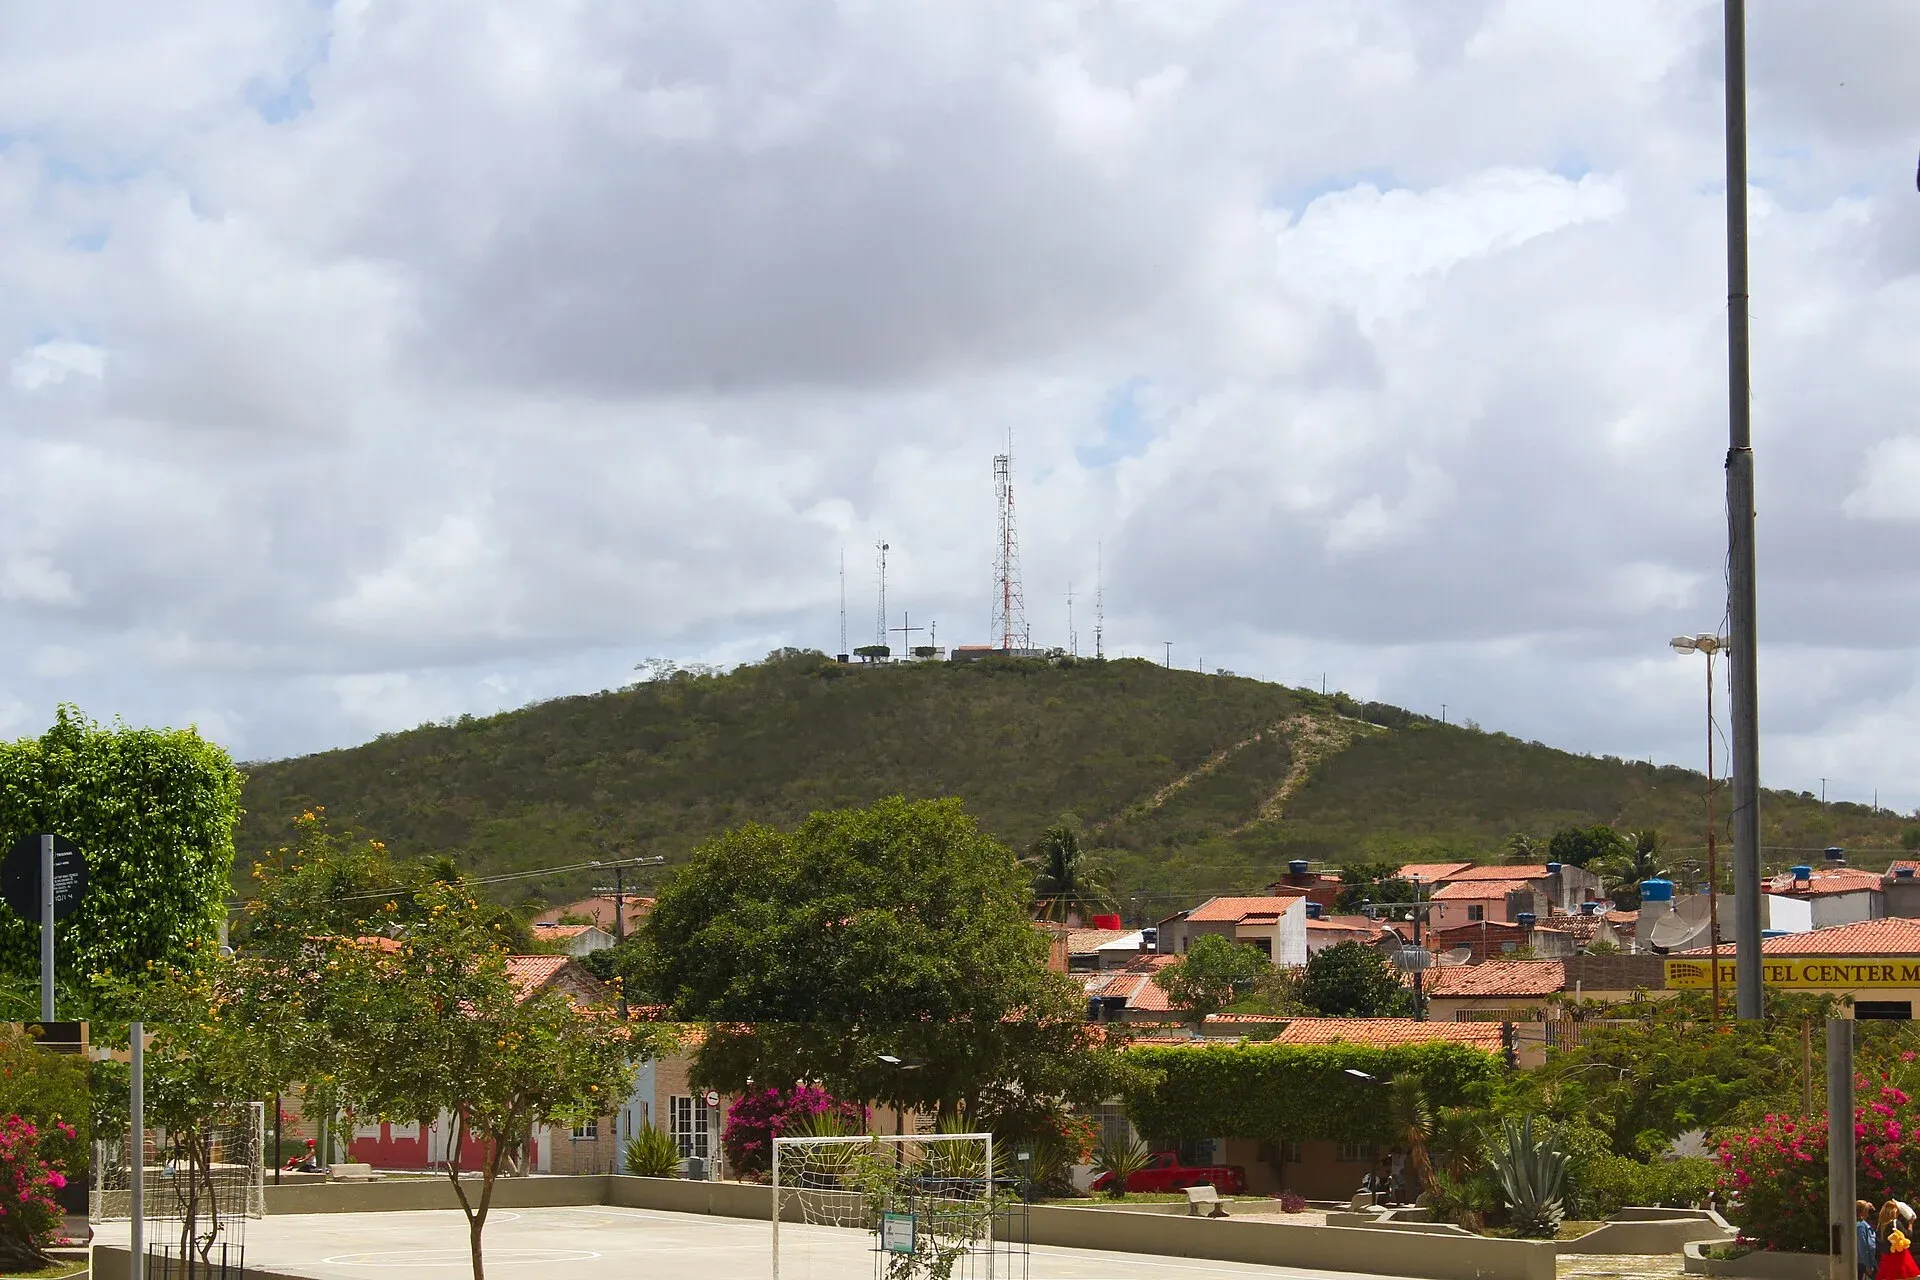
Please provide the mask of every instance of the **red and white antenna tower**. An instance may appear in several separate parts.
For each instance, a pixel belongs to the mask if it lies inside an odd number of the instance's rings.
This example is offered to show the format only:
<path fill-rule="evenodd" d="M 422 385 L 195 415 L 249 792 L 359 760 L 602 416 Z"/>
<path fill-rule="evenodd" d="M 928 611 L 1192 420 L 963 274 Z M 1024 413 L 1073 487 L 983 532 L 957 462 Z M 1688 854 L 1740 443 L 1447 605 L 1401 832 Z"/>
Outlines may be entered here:
<path fill-rule="evenodd" d="M 1003 652 L 1030 647 L 1024 608 L 1024 597 L 1020 574 L 1017 532 L 1011 475 L 1012 437 L 1009 430 L 1007 453 L 995 456 L 993 463 L 999 518 L 1000 537 L 996 567 L 993 631 Z"/>

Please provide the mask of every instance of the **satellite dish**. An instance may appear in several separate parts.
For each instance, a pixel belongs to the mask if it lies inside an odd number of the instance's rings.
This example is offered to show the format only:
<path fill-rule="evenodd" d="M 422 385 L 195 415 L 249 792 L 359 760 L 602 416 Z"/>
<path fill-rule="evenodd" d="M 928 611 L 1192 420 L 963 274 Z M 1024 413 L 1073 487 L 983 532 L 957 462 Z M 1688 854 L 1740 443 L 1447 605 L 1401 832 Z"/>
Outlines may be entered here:
<path fill-rule="evenodd" d="M 1703 912 L 1700 920 L 1690 920 L 1679 914 L 1664 915 L 1654 922 L 1649 941 L 1655 952 L 1670 952 L 1684 950 L 1697 945 L 1706 945 L 1708 941 L 1708 925 Z"/>
<path fill-rule="evenodd" d="M 1672 917 L 1703 926 L 1708 923 L 1710 903 L 1706 895 L 1692 895 L 1674 900 L 1671 913 Z"/>
<path fill-rule="evenodd" d="M 1471 947 L 1462 946 L 1443 953 L 1437 957 L 1439 965 L 1443 967 L 1455 967 L 1467 965 L 1471 962 L 1473 953 Z"/>

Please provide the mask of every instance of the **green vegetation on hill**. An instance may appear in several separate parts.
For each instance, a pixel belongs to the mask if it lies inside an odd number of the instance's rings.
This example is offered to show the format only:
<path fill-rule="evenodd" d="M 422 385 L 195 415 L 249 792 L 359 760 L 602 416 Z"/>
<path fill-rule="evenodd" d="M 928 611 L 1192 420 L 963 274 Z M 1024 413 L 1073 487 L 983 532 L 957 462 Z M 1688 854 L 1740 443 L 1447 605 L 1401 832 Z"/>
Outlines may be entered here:
<path fill-rule="evenodd" d="M 1115 899 L 1135 920 L 1161 915 L 1207 893 L 1258 890 L 1295 858 L 1332 862 L 1449 854 L 1498 861 L 1512 832 L 1544 840 L 1560 827 L 1605 823 L 1624 829 L 1659 828 L 1676 849 L 1704 842 L 1703 778 L 1688 770 L 1572 754 L 1375 704 L 1241 678 L 1168 669 L 1139 659 L 843 666 L 820 654 L 788 650 L 726 674 L 681 672 L 614 692 L 544 702 L 516 711 L 385 735 L 360 747 L 249 767 L 239 848 L 248 859 L 282 845 L 289 820 L 319 804 L 338 825 L 383 839 L 400 855 L 446 854 L 477 876 L 608 857 L 662 853 L 675 863 L 699 841 L 751 819 L 792 827 L 814 810 L 862 806 L 893 793 L 913 799 L 959 796 L 988 832 L 1019 849 L 1066 814 L 1084 827 L 1086 845 L 1104 850 Z M 1769 792 L 1764 814 L 1771 863 L 1784 866 L 1829 843 L 1890 856 L 1908 822 L 1890 814 Z M 592 886 L 592 872 L 516 882 L 511 894 L 560 902 Z"/>

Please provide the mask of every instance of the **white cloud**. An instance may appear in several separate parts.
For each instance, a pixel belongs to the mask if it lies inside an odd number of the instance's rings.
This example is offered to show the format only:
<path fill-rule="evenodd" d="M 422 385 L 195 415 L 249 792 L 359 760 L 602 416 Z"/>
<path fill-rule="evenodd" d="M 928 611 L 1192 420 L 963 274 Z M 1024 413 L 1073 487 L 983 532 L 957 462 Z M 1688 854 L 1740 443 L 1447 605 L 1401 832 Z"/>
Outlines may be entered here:
<path fill-rule="evenodd" d="M 989 460 L 1012 428 L 1034 634 L 1063 640 L 1069 582 L 1085 648 L 1096 545 L 1104 546 L 1109 650 L 1176 653 L 1299 683 L 1319 680 L 1578 748 L 1695 760 L 1698 673 L 1665 660 L 1664 638 L 1720 619 L 1725 401 L 1717 7 L 1704 0 L 1616 5 L 1227 0 L 1151 5 L 553 2 L 104 5 L 88 11 L 32 0 L 0 14 L 0 418 L 0 707 L 26 730 L 70 697 L 97 713 L 210 725 L 254 755 L 330 746 L 408 723 L 625 681 L 646 654 L 734 661 L 782 644 L 837 645 L 840 552 L 847 551 L 850 639 L 908 612 L 953 644 L 985 633 L 994 525 Z M 1911 6 L 1863 2 L 1845 24 L 1786 8 L 1753 14 L 1755 399 L 1769 778 L 1892 774 L 1898 710 L 1920 697 L 1915 586 L 1920 230 L 1908 145 L 1886 123 L 1914 103 Z M 877 619 L 871 543 L 890 540 L 889 619 Z"/>

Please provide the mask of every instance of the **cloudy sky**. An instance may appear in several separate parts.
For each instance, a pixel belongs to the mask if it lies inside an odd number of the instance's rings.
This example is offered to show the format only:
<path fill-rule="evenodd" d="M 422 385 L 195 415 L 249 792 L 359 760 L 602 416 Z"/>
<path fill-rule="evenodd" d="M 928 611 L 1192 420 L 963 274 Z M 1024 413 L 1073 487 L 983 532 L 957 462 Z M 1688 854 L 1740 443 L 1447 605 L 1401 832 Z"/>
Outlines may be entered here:
<path fill-rule="evenodd" d="M 844 550 L 851 643 L 875 631 L 873 543 L 891 542 L 888 607 L 955 644 L 987 637 L 995 534 L 991 458 L 1013 432 L 1028 608 L 1035 643 L 1066 644 L 1069 587 L 1081 651 L 1092 649 L 1096 558 L 1103 558 L 1107 649 L 1335 687 L 1581 750 L 1699 763 L 1703 670 L 1664 644 L 1723 615 L 1724 282 L 1719 8 L 1698 2 L 890 0 L 336 0 L 7 0 L 0 27 L 0 733 L 36 733 L 63 699 L 101 718 L 197 725 L 247 759 L 307 752 L 445 716 L 626 682 L 644 657 L 732 663 L 783 645 L 835 648 Z M 1920 197 L 1913 184 L 1920 125 L 1920 9 L 1902 0 L 1752 0 L 1754 406 L 1759 479 L 1764 769 L 1768 783 L 1920 805 Z"/>

